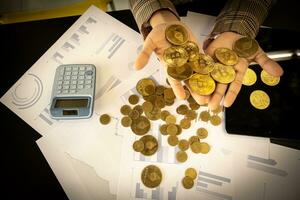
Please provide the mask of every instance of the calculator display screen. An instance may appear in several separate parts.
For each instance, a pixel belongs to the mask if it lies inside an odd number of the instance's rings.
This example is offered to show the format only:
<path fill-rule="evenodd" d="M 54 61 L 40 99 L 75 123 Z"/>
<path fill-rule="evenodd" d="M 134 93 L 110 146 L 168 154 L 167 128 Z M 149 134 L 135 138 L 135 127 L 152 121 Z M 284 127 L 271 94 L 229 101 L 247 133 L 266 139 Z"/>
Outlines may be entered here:
<path fill-rule="evenodd" d="M 88 99 L 57 99 L 54 107 L 57 108 L 70 108 L 83 107 L 87 107 L 88 105 Z"/>

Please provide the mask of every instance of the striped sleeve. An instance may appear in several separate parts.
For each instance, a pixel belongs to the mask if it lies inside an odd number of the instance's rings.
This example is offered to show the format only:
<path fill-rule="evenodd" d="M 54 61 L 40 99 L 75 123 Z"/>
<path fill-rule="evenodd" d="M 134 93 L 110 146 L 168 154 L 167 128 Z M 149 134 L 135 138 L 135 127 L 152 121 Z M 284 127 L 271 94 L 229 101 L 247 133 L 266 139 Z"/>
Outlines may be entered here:
<path fill-rule="evenodd" d="M 238 33 L 242 35 L 252 37 L 250 38 L 255 38 L 258 32 L 260 26 L 263 22 L 267 16 L 272 4 L 272 0 L 228 0 L 226 4 L 216 20 L 216 22 L 211 34 L 212 35 L 216 35 L 223 32 L 230 31 Z"/>
<path fill-rule="evenodd" d="M 150 19 L 154 12 L 158 11 L 156 10 L 166 9 L 170 10 L 172 12 L 179 18 L 179 16 L 174 6 L 171 1 L 167 0 L 129 0 L 129 4 L 132 12 L 137 23 L 138 27 L 145 38 L 151 30 L 151 26 L 149 22 Z"/>

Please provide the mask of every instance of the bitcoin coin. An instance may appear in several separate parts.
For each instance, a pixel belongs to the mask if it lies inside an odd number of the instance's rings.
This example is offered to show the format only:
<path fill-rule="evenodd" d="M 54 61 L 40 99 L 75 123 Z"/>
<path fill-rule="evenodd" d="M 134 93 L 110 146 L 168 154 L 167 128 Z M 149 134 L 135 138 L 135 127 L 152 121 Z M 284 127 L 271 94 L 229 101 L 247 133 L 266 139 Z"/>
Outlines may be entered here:
<path fill-rule="evenodd" d="M 179 139 L 178 145 L 179 149 L 183 151 L 186 151 L 189 147 L 189 142 L 187 140 L 183 139 L 181 139 L 180 141 Z"/>
<path fill-rule="evenodd" d="M 240 57 L 247 58 L 255 54 L 258 50 L 259 46 L 256 40 L 249 37 L 245 37 L 238 39 L 233 45 L 233 49 L 237 54 Z"/>
<path fill-rule="evenodd" d="M 128 99 L 129 103 L 133 105 L 137 104 L 139 100 L 139 97 L 138 96 L 133 94 L 134 95 L 130 95 Z"/>
<path fill-rule="evenodd" d="M 170 112 L 166 110 L 163 110 L 161 113 L 161 119 L 164 121 L 166 121 L 166 117 L 170 115 Z"/>
<path fill-rule="evenodd" d="M 167 129 L 167 133 L 170 135 L 174 135 L 172 136 L 177 135 L 178 129 L 176 125 L 174 124 L 168 124 Z"/>
<path fill-rule="evenodd" d="M 200 141 L 198 136 L 191 136 L 189 139 L 189 143 L 190 145 L 195 142 L 199 142 Z"/>
<path fill-rule="evenodd" d="M 196 179 L 197 175 L 197 173 L 195 169 L 193 168 L 189 168 L 185 170 L 185 176 L 192 178 L 194 181 Z"/>
<path fill-rule="evenodd" d="M 168 67 L 178 67 L 184 65 L 187 61 L 189 57 L 188 53 L 187 52 L 184 48 L 177 46 L 171 46 L 164 51 L 163 55 L 163 59 L 168 65 Z"/>
<path fill-rule="evenodd" d="M 142 115 L 143 113 L 143 109 L 141 105 L 138 105 L 134 106 L 133 110 L 135 110 L 139 112 L 139 115 Z"/>
<path fill-rule="evenodd" d="M 183 45 L 182 46 L 188 53 L 189 55 L 189 59 L 190 61 L 195 60 L 198 58 L 199 58 L 199 49 L 198 45 L 195 42 L 189 41 L 187 42 Z"/>
<path fill-rule="evenodd" d="M 193 142 L 191 145 L 190 143 L 190 147 L 192 151 L 193 152 L 197 154 L 201 152 L 201 143 L 198 141 Z"/>
<path fill-rule="evenodd" d="M 179 106 L 178 106 L 176 110 L 177 113 L 183 115 L 185 115 L 189 109 L 187 106 L 188 105 L 183 104 Z"/>
<path fill-rule="evenodd" d="M 153 104 L 150 102 L 149 101 L 145 101 L 142 105 L 143 111 L 146 112 L 151 112 L 153 108 Z"/>
<path fill-rule="evenodd" d="M 160 184 L 162 180 L 162 173 L 160 169 L 157 166 L 153 165 L 147 165 L 143 170 L 141 174 L 141 180 L 144 185 L 149 188 L 154 188 L 160 185 Z"/>
<path fill-rule="evenodd" d="M 203 111 L 199 114 L 201 115 L 199 116 L 202 121 L 207 122 L 210 120 L 210 116 L 211 117 L 209 112 L 207 111 Z"/>
<path fill-rule="evenodd" d="M 200 149 L 202 150 L 200 150 L 202 154 L 206 154 L 210 151 L 210 147 L 207 143 L 203 142 L 200 143 Z"/>
<path fill-rule="evenodd" d="M 211 111 L 215 114 L 220 114 L 218 113 L 222 112 L 223 107 L 220 105 L 218 105 L 217 108 L 216 108 L 213 110 Z"/>
<path fill-rule="evenodd" d="M 131 111 L 132 110 L 130 106 L 128 105 L 123 105 L 120 110 L 121 114 L 125 115 L 129 115 L 129 114 Z"/>
<path fill-rule="evenodd" d="M 180 126 L 182 129 L 186 129 L 190 128 L 191 124 L 191 121 L 188 119 L 185 118 L 180 121 Z"/>
<path fill-rule="evenodd" d="M 201 106 L 197 103 L 190 103 L 189 106 L 192 110 L 198 110 L 200 107 Z"/>
<path fill-rule="evenodd" d="M 182 180 L 182 184 L 185 189 L 190 189 L 194 186 L 194 182 L 192 178 L 188 176 L 185 176 Z"/>
<path fill-rule="evenodd" d="M 176 154 L 176 158 L 178 162 L 182 162 L 181 163 L 186 161 L 188 156 L 187 157 L 187 153 L 184 151 L 178 151 Z"/>
<path fill-rule="evenodd" d="M 161 96 L 156 96 L 155 102 L 155 106 L 159 108 L 164 108 L 165 106 L 165 101 L 163 97 Z"/>
<path fill-rule="evenodd" d="M 133 147 L 134 151 L 139 152 L 143 151 L 144 149 L 144 145 L 143 141 L 139 140 L 138 140 L 133 143 Z"/>
<path fill-rule="evenodd" d="M 155 107 L 151 110 L 153 111 L 147 112 L 145 112 L 146 117 L 150 120 L 155 121 L 153 120 L 157 120 L 161 118 L 161 109 L 157 107 Z"/>
<path fill-rule="evenodd" d="M 177 134 L 175 135 L 180 135 L 182 133 L 182 129 L 178 124 L 174 124 L 177 126 Z"/>
<path fill-rule="evenodd" d="M 215 63 L 215 67 L 213 71 L 211 73 L 212 78 L 216 81 L 220 83 L 227 84 L 232 82 L 235 78 L 236 73 L 235 72 L 234 68 L 232 66 L 224 65 L 219 63 Z"/>
<path fill-rule="evenodd" d="M 100 123 L 104 125 L 110 124 L 109 123 L 111 119 L 111 118 L 108 114 L 104 114 L 100 116 Z"/>
<path fill-rule="evenodd" d="M 121 122 L 122 126 L 126 127 L 130 127 L 132 123 L 132 119 L 129 117 L 128 116 L 124 116 L 121 120 Z"/>
<path fill-rule="evenodd" d="M 264 70 L 262 70 L 260 76 L 261 76 L 261 80 L 267 85 L 270 86 L 274 86 L 278 84 L 280 80 L 280 77 L 276 77 L 271 75 Z"/>
<path fill-rule="evenodd" d="M 143 135 L 147 133 L 150 129 L 150 122 L 146 117 L 142 116 L 141 116 L 135 120 L 134 119 L 131 125 L 131 130 L 137 135 Z"/>
<path fill-rule="evenodd" d="M 214 115 L 210 117 L 210 121 L 212 125 L 216 126 L 221 124 L 221 119 L 218 115 Z"/>
<path fill-rule="evenodd" d="M 205 139 L 208 135 L 208 131 L 204 128 L 199 128 L 197 131 L 197 135 L 199 138 L 200 139 Z"/>
<path fill-rule="evenodd" d="M 168 124 L 164 124 L 159 127 L 161 128 L 159 128 L 162 135 L 168 135 L 167 130 Z"/>
<path fill-rule="evenodd" d="M 187 63 L 183 64 L 185 65 L 174 67 L 168 67 L 167 70 L 167 74 L 171 77 L 176 80 L 182 81 L 187 79 L 193 74 L 193 70 L 191 66 Z"/>
<path fill-rule="evenodd" d="M 181 25 L 175 24 L 167 27 L 165 31 L 165 36 L 168 41 L 172 44 L 177 45 L 182 45 L 188 41 L 188 33 L 186 29 Z"/>
<path fill-rule="evenodd" d="M 158 95 L 163 95 L 164 93 L 165 87 L 161 85 L 159 85 L 156 87 L 155 94 Z"/>
<path fill-rule="evenodd" d="M 176 122 L 176 117 L 173 115 L 169 115 L 167 116 L 165 121 L 167 122 L 165 123 L 171 124 L 175 124 Z"/>
<path fill-rule="evenodd" d="M 214 53 L 216 57 L 222 64 L 227 65 L 231 65 L 229 66 L 237 64 L 238 60 L 238 56 L 237 55 L 233 50 L 226 48 L 217 48 Z"/>
<path fill-rule="evenodd" d="M 197 113 L 193 110 L 188 110 L 186 114 L 185 113 L 185 118 L 189 120 L 193 120 L 197 118 Z"/>
<path fill-rule="evenodd" d="M 140 113 L 136 110 L 131 110 L 129 114 L 129 117 L 133 120 L 138 119 L 140 115 Z"/>
<path fill-rule="evenodd" d="M 192 75 L 189 80 L 189 85 L 192 91 L 200 95 L 208 95 L 212 94 L 215 89 L 216 84 L 215 83 L 215 82 L 210 76 L 206 75 L 199 74 L 195 73 L 197 74 Z"/>
<path fill-rule="evenodd" d="M 172 146 L 176 146 L 178 143 L 178 137 L 176 136 L 170 135 L 167 140 L 169 145 Z"/>
<path fill-rule="evenodd" d="M 270 102 L 270 98 L 269 98 L 268 94 L 261 90 L 256 90 L 252 92 L 250 96 L 250 103 L 256 108 L 261 110 L 265 109 L 269 106 Z"/>
<path fill-rule="evenodd" d="M 256 82 L 257 78 L 256 74 L 252 69 L 248 68 L 247 68 L 246 72 L 243 78 L 242 84 L 247 86 L 251 86 L 252 85 Z"/>
<path fill-rule="evenodd" d="M 144 148 L 141 152 L 143 155 L 148 156 L 152 155 L 157 152 L 158 147 L 158 143 L 156 138 L 151 135 L 146 135 L 142 137 L 141 136 L 140 141 L 142 141 L 144 144 Z"/>
<path fill-rule="evenodd" d="M 170 100 L 174 100 L 176 98 L 172 88 L 166 88 L 164 91 L 164 98 L 166 101 Z"/>
<path fill-rule="evenodd" d="M 146 78 L 139 80 L 136 86 L 136 90 L 139 91 L 137 92 L 143 96 L 148 96 L 154 93 L 155 91 L 155 83 L 152 79 Z"/>
<path fill-rule="evenodd" d="M 200 74 L 209 74 L 212 70 L 213 72 L 215 61 L 214 63 L 213 57 L 212 59 L 209 55 L 203 54 L 199 54 L 199 59 L 194 61 L 190 62 L 192 69 L 196 72 Z"/>

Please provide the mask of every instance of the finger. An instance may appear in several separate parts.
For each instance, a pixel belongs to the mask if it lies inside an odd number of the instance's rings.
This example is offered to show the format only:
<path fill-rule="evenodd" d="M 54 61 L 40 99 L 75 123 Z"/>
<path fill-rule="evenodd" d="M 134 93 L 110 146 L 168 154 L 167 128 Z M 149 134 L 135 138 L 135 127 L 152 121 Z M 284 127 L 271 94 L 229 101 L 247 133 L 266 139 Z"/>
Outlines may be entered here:
<path fill-rule="evenodd" d="M 205 95 L 200 95 L 192 91 L 188 83 L 188 81 L 186 81 L 187 88 L 189 89 L 190 93 L 193 97 L 196 102 L 200 105 L 204 105 L 208 103 L 211 96 L 209 95 L 203 96 Z"/>
<path fill-rule="evenodd" d="M 242 85 L 242 81 L 244 76 L 244 73 L 240 71 L 238 71 L 236 75 L 235 80 L 231 83 L 227 92 L 224 99 L 224 106 L 226 107 L 230 107 L 232 105 L 236 98 L 240 90 Z"/>
<path fill-rule="evenodd" d="M 283 74 L 283 70 L 279 64 L 267 56 L 265 52 L 261 50 L 261 52 L 255 57 L 255 61 L 267 72 L 271 75 L 276 76 L 281 76 Z"/>
<path fill-rule="evenodd" d="M 137 58 L 135 62 L 135 68 L 138 70 L 142 69 L 148 62 L 149 59 L 151 55 L 155 48 L 155 46 L 151 38 L 151 32 L 146 39 L 144 43 L 143 49 L 142 50 Z"/>
<path fill-rule="evenodd" d="M 221 101 L 224 96 L 228 85 L 226 84 L 224 84 L 218 83 L 214 92 L 215 93 L 213 93 L 208 105 L 209 109 L 214 110 L 219 106 Z"/>
<path fill-rule="evenodd" d="M 180 81 L 176 80 L 169 76 L 167 76 L 168 80 L 168 83 L 169 81 L 171 87 L 172 87 L 174 93 L 177 98 L 183 100 L 181 99 L 185 99 L 185 95 L 186 97 L 185 93 L 182 83 Z"/>

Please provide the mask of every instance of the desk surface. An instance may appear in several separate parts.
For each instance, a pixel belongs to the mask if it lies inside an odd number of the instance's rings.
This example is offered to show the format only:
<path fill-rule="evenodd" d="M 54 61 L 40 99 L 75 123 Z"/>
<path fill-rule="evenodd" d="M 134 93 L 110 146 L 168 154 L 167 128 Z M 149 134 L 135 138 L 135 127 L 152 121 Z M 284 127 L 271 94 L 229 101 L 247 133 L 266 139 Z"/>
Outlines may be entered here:
<path fill-rule="evenodd" d="M 1 103 L 0 108 L 2 116 L 2 125 L 4 128 L 2 132 L 2 136 L 0 148 L 4 158 L 1 165 L 2 174 L 2 191 L 6 193 L 12 199 L 19 196 L 31 199 L 68 199 L 48 164 L 35 142 L 41 136 L 36 132 L 30 126 L 8 109 Z M 65 18 L 46 20 L 0 26 L 0 31 L 2 52 L 1 56 L 2 64 L 2 73 L 3 77 L 0 80 L 0 95 L 2 96 L 39 58 L 76 20 L 79 17 L 67 17 Z M 137 27 L 129 10 L 108 13 L 137 31 Z M 277 17 L 282 19 L 280 13 L 276 12 L 274 20 L 268 18 L 267 25 L 272 23 L 278 26 L 276 19 Z M 216 7 L 213 12 L 208 14 L 214 14 L 218 11 Z M 291 26 L 293 30 L 300 27 L 295 26 Z M 283 28 L 292 22 L 286 23 Z M 185 10 L 180 13 L 184 14 Z"/>

